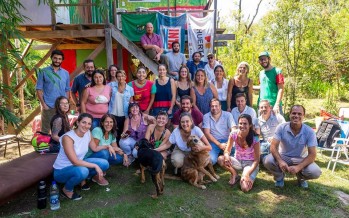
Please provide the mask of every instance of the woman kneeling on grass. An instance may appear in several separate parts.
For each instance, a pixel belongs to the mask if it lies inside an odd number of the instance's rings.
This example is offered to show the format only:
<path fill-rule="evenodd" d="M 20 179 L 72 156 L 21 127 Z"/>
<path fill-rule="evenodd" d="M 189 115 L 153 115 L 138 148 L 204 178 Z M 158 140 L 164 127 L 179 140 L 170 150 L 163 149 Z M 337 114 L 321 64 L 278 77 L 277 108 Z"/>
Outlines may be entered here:
<path fill-rule="evenodd" d="M 238 119 L 238 130 L 233 129 L 230 135 L 224 152 L 224 156 L 219 156 L 218 161 L 219 165 L 227 170 L 231 173 L 231 177 L 229 183 L 231 185 L 235 185 L 239 180 L 240 180 L 241 191 L 246 192 L 252 189 L 254 181 L 257 175 L 259 168 L 260 146 L 259 140 L 258 136 L 253 129 L 252 119 L 250 115 L 245 114 L 241 114 Z M 235 157 L 229 156 L 230 153 L 233 146 L 235 146 Z M 235 170 L 242 170 L 241 181 L 240 177 Z"/>
<path fill-rule="evenodd" d="M 85 179 L 89 178 L 101 185 L 109 185 L 108 181 L 103 176 L 103 172 L 109 168 L 109 163 L 105 159 L 97 158 L 90 158 L 84 159 L 89 147 L 96 147 L 95 142 L 92 137 L 90 130 L 93 117 L 89 114 L 81 113 L 74 125 L 74 129 L 64 134 L 60 139 L 61 148 L 55 161 L 53 166 L 54 170 L 54 178 L 57 182 L 65 184 L 62 191 L 62 195 L 72 200 L 80 200 L 82 197 L 73 190 L 75 186 L 85 181 Z"/>
<path fill-rule="evenodd" d="M 129 164 L 128 157 L 118 146 L 116 140 L 116 133 L 117 135 L 116 127 L 116 123 L 113 115 L 109 114 L 105 114 L 101 119 L 100 127 L 97 127 L 92 130 L 92 135 L 95 142 L 95 146 L 92 150 L 91 147 L 88 152 L 85 156 L 85 158 L 101 158 L 107 160 L 111 164 L 119 164 L 123 163 L 127 167 Z"/>

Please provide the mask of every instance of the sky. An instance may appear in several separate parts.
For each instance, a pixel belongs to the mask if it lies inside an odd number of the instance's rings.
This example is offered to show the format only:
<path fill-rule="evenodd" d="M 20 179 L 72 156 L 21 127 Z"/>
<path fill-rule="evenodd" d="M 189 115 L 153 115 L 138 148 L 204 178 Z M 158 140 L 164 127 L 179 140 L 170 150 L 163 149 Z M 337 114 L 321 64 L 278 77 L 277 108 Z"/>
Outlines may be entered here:
<path fill-rule="evenodd" d="M 232 14 L 233 10 L 237 10 L 238 9 L 237 4 L 238 0 L 217 0 L 217 8 L 219 12 L 221 20 L 220 22 L 224 21 L 229 24 L 233 25 L 233 21 L 227 21 L 227 18 Z M 255 13 L 259 0 L 242 0 L 242 10 L 244 18 L 245 19 L 252 20 L 253 17 Z M 256 22 L 260 19 L 272 8 L 274 3 L 275 3 L 275 0 L 263 0 L 260 6 L 258 14 L 254 22 Z"/>

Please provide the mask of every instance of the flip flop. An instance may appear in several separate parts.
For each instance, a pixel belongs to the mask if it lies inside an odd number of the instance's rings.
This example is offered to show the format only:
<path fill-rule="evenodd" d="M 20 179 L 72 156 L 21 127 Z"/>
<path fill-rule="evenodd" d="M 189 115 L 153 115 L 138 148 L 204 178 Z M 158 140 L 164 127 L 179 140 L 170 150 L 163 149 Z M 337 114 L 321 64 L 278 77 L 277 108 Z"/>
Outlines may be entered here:
<path fill-rule="evenodd" d="M 239 182 L 241 178 L 241 176 L 237 175 L 235 178 L 235 179 L 234 183 L 231 184 L 230 182 L 229 185 L 233 186 Z"/>

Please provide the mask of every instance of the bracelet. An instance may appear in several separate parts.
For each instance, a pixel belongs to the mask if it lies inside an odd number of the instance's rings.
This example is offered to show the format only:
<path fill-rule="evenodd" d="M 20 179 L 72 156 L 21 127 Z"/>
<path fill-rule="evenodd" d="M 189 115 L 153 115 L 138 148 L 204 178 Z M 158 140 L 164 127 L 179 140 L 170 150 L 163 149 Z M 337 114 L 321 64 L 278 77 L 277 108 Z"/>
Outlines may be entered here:
<path fill-rule="evenodd" d="M 76 106 L 79 107 L 80 107 L 80 103 L 77 103 Z"/>

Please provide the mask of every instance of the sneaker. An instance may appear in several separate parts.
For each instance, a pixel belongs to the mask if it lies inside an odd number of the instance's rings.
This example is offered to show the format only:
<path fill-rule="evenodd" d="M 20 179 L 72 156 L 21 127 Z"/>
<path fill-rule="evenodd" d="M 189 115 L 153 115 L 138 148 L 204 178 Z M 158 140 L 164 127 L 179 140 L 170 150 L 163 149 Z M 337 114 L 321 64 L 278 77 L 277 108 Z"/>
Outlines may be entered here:
<path fill-rule="evenodd" d="M 284 186 L 284 180 L 283 179 L 275 182 L 275 187 L 278 187 L 283 188 Z"/>
<path fill-rule="evenodd" d="M 299 179 L 298 182 L 298 186 L 303 188 L 306 189 L 308 188 L 308 184 L 306 180 L 302 179 Z"/>
<path fill-rule="evenodd" d="M 86 183 L 82 186 L 81 185 L 81 190 L 86 191 L 90 190 L 90 186 Z"/>
<path fill-rule="evenodd" d="M 62 196 L 71 200 L 78 200 L 82 199 L 82 195 L 81 197 L 78 193 L 74 192 L 73 193 L 72 197 L 68 197 L 62 190 L 61 195 Z"/>
<path fill-rule="evenodd" d="M 96 177 L 98 178 L 93 177 L 92 180 L 94 182 L 101 186 L 105 186 L 109 185 L 109 182 L 103 177 L 100 178 Z"/>

